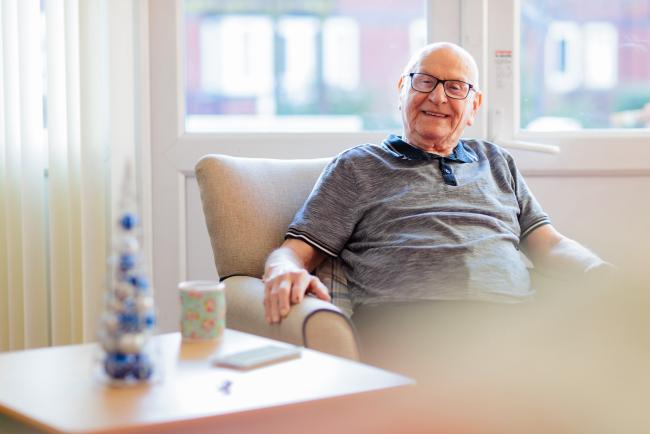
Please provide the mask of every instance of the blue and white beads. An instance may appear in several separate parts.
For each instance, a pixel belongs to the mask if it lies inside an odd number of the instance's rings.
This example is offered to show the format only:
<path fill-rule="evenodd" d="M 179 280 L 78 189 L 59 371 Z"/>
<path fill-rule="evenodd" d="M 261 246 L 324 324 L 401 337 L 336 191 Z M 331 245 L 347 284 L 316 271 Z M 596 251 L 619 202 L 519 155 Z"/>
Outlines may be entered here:
<path fill-rule="evenodd" d="M 150 341 L 155 325 L 155 311 L 153 297 L 149 282 L 143 271 L 140 256 L 140 245 L 136 233 L 139 221 L 137 215 L 132 212 L 124 212 L 118 220 L 117 229 L 119 240 L 116 244 L 114 282 L 106 297 L 105 310 L 100 324 L 99 339 L 104 352 L 103 363 L 103 370 L 111 382 L 126 384 L 148 381 L 155 372 L 155 361 L 151 354 Z"/>

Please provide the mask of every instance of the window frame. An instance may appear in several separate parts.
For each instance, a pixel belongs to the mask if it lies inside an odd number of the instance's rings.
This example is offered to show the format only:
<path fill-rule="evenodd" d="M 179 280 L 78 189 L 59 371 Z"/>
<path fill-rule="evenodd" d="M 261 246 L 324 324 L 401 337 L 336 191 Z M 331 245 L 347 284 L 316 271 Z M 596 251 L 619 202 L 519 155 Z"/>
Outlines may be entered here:
<path fill-rule="evenodd" d="M 520 0 L 490 0 L 490 4 L 481 26 L 462 25 L 462 40 L 482 39 L 486 41 L 487 68 L 480 71 L 483 78 L 487 76 L 487 91 L 483 109 L 489 118 L 486 138 L 497 143 L 504 141 L 534 142 L 559 146 L 561 152 L 556 155 L 537 154 L 523 151 L 515 151 L 520 168 L 529 174 L 553 176 L 596 176 L 603 175 L 646 176 L 650 170 L 650 128 L 634 129 L 591 129 L 578 131 L 544 132 L 527 131 L 520 128 L 520 70 L 519 66 L 520 16 Z M 503 64 L 497 63 L 496 52 L 510 52 L 510 71 L 504 72 Z M 477 3 L 486 0 L 462 0 L 464 13 Z"/>

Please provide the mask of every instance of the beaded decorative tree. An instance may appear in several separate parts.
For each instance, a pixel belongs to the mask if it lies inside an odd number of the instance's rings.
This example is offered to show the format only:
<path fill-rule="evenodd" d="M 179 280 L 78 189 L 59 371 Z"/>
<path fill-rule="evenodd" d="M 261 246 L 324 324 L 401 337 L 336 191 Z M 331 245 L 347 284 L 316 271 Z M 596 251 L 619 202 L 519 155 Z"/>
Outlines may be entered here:
<path fill-rule="evenodd" d="M 155 326 L 155 312 L 153 294 L 146 273 L 140 245 L 142 236 L 137 210 L 137 203 L 135 191 L 131 178 L 131 170 L 128 166 L 125 171 L 119 216 L 113 237 L 114 241 L 113 251 L 110 266 L 113 278 L 106 293 L 98 335 L 103 352 L 101 366 L 104 376 L 111 385 L 126 385 L 147 382 L 156 376 L 157 363 L 151 340 Z"/>

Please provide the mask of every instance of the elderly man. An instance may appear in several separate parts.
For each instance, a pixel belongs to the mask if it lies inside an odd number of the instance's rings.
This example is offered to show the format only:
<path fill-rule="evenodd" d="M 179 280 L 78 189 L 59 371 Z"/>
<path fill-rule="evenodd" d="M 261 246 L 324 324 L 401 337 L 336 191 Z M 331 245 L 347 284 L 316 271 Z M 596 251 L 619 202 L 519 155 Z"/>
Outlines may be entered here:
<path fill-rule="evenodd" d="M 461 47 L 448 43 L 437 43 L 426 46 L 410 60 L 398 82 L 403 128 L 402 136 L 391 135 L 380 145 L 361 145 L 340 153 L 324 171 L 313 191 L 290 225 L 283 245 L 268 257 L 265 272 L 265 309 L 267 322 L 278 323 L 288 314 L 291 304 L 300 303 L 306 292 L 328 301 L 328 290 L 311 272 L 327 256 L 340 258 L 347 277 L 352 299 L 359 311 L 375 306 L 448 304 L 450 300 L 516 302 L 528 299 L 532 293 L 529 276 L 521 251 L 538 267 L 564 272 L 585 272 L 607 265 L 602 260 L 582 246 L 557 232 L 528 188 L 510 155 L 498 146 L 481 140 L 460 139 L 464 128 L 472 124 L 483 99 L 478 83 L 478 69 L 472 57 Z"/>

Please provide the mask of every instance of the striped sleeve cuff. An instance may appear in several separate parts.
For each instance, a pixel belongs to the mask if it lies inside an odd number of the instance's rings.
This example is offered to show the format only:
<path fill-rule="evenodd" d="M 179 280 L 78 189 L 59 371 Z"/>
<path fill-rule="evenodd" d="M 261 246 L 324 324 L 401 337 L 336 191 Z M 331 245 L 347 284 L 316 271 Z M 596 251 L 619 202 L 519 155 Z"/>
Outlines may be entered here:
<path fill-rule="evenodd" d="M 522 240 L 537 228 L 546 224 L 551 224 L 551 220 L 546 217 L 544 217 L 544 218 L 536 222 L 535 222 L 523 231 L 520 236 L 520 240 Z"/>
<path fill-rule="evenodd" d="M 309 234 L 293 229 L 289 229 L 285 235 L 285 239 L 288 238 L 300 239 L 311 245 L 313 247 L 334 258 L 338 258 L 338 254 L 332 248 L 327 246 L 320 242 L 313 239 Z"/>

